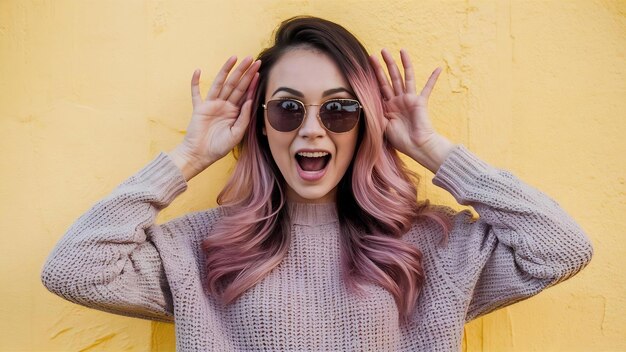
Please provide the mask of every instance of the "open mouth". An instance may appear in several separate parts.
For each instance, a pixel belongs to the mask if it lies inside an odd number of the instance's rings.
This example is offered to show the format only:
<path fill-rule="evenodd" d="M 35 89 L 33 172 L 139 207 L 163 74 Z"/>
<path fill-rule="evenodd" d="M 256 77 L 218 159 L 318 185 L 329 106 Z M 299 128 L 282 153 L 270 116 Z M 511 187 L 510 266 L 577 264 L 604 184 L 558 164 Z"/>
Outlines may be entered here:
<path fill-rule="evenodd" d="M 327 166 L 329 161 L 331 157 L 330 153 L 326 152 L 298 152 L 296 155 L 296 159 L 301 169 L 306 172 L 313 172 L 323 170 Z"/>

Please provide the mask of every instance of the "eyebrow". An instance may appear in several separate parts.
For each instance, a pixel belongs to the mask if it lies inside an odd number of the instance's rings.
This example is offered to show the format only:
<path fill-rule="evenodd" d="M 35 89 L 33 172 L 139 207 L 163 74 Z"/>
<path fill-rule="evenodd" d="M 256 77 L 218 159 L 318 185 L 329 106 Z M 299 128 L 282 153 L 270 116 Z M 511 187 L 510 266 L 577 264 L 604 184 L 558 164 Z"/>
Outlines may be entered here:
<path fill-rule="evenodd" d="M 273 96 L 277 93 L 281 91 L 284 91 L 294 95 L 301 98 L 304 98 L 304 94 L 301 92 L 297 90 L 291 88 L 285 87 L 280 87 L 274 91 L 272 95 Z M 324 97 L 335 93 L 342 92 L 346 92 L 354 96 L 354 93 L 347 89 L 342 87 L 337 87 L 339 88 L 335 88 L 324 91 L 322 95 Z"/>

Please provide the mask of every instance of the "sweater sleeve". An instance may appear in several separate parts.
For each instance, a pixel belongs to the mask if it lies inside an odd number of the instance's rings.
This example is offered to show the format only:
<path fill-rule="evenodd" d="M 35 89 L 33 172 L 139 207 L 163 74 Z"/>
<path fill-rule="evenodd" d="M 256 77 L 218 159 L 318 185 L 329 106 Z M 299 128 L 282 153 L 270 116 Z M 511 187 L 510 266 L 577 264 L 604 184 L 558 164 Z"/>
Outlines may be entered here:
<path fill-rule="evenodd" d="M 459 143 L 448 156 L 433 178 L 433 184 L 449 191 L 460 204 L 472 206 L 480 217 L 474 220 L 468 210 L 453 214 L 453 223 L 447 246 L 442 256 L 446 270 L 451 278 L 468 297 L 470 301 L 466 317 L 468 321 L 495 310 L 533 296 L 548 287 L 570 278 L 588 264 L 593 254 L 592 244 L 582 229 L 557 203 L 545 194 L 520 180 L 510 172 L 490 166 Z"/>
<path fill-rule="evenodd" d="M 161 225 L 155 225 L 154 221 L 159 211 L 169 205 L 178 195 L 186 190 L 187 184 L 180 170 L 166 153 L 162 152 L 142 169 L 119 185 L 115 190 L 94 205 L 74 222 L 49 255 L 41 272 L 41 280 L 47 289 L 63 298 L 80 305 L 117 314 L 144 319 L 173 322 L 173 308 L 172 297 L 159 252 L 151 240 L 151 234 L 166 229 L 183 229 L 188 226 L 188 218 L 183 216 Z"/>

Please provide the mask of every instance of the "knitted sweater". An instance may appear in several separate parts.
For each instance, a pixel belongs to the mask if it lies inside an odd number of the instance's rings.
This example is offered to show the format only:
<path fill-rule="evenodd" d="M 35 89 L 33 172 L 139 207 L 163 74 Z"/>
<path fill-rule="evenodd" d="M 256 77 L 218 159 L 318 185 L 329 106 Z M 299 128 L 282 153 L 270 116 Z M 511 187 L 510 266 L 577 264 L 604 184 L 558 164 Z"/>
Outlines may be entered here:
<path fill-rule="evenodd" d="M 126 316 L 175 323 L 177 351 L 232 351 L 255 350 L 309 351 L 456 351 L 460 349 L 464 323 L 479 316 L 527 298 L 570 277 L 587 265 L 593 254 L 592 244 L 583 231 L 559 205 L 545 194 L 523 182 L 507 171 L 490 166 L 459 143 L 439 168 L 431 182 L 450 192 L 460 204 L 472 206 L 480 216 L 474 220 L 469 209 L 457 212 L 447 206 L 431 205 L 451 219 L 453 226 L 447 243 L 441 241 L 443 228 L 435 221 L 422 216 L 402 238 L 422 250 L 425 281 L 410 323 L 402 326 L 398 321 L 398 310 L 392 295 L 380 286 L 373 284 L 366 286 L 367 295 L 357 296 L 348 292 L 340 276 L 339 226 L 334 204 L 289 204 L 292 238 L 289 251 L 283 261 L 262 280 L 229 305 L 223 306 L 204 290 L 206 273 L 200 244 L 221 216 L 221 207 L 190 213 L 162 224 L 154 224 L 156 215 L 188 187 L 183 175 L 166 153 L 162 152 L 76 220 L 48 257 L 41 274 L 42 282 L 51 292 L 80 305 Z"/>

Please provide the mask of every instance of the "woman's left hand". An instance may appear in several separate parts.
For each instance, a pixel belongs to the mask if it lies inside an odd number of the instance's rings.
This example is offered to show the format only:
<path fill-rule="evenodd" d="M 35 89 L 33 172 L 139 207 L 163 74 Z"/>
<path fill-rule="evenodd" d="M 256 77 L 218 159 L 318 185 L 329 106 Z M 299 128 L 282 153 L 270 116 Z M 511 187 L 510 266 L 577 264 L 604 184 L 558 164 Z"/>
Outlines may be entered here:
<path fill-rule="evenodd" d="M 400 54 L 404 70 L 404 81 L 393 57 L 387 50 L 383 48 L 381 52 L 391 79 L 390 83 L 379 61 L 374 55 L 370 56 L 370 62 L 375 71 L 383 98 L 384 111 L 386 119 L 385 134 L 388 140 L 395 149 L 411 157 L 435 173 L 447 154 L 452 148 L 453 144 L 435 131 L 429 118 L 427 108 L 429 96 L 441 71 L 441 67 L 437 67 L 431 75 L 421 92 L 417 96 L 413 67 L 406 51 L 401 49 Z"/>

